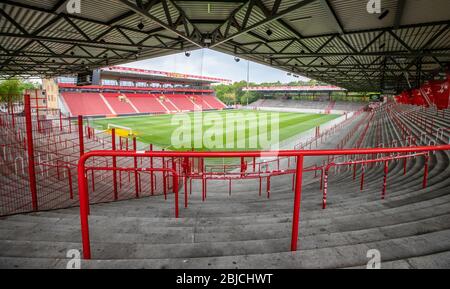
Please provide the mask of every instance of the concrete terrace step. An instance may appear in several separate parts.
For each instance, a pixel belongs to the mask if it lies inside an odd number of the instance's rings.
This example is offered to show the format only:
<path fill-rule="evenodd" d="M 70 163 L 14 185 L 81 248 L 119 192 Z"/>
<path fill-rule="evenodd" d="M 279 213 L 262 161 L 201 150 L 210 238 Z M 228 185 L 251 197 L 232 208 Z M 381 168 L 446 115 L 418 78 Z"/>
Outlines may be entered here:
<path fill-rule="evenodd" d="M 246 255 L 248 256 L 275 253 L 282 253 L 289 248 L 290 238 L 284 239 L 271 239 L 244 241 L 228 242 L 218 242 L 182 244 L 155 244 L 96 242 L 91 242 L 92 254 L 99 259 L 119 259 L 123 256 L 128 256 L 128 259 L 143 259 L 190 258 Z M 34 257 L 41 258 L 46 257 L 61 258 L 68 248 L 72 249 L 76 249 L 80 247 L 79 243 L 68 242 L 44 241 L 16 241 L 0 240 L 0 245 L 9 250 L 5 256 L 10 257 Z M 389 238 L 386 240 L 367 242 L 365 244 L 395 242 L 399 244 L 418 239 L 423 243 L 428 245 L 431 252 L 440 247 L 449 250 L 450 244 L 441 241 L 450 236 L 450 230 L 443 230 L 419 235 L 396 238 Z M 314 242 L 312 239 L 309 243 L 307 238 L 301 240 L 301 251 L 314 251 L 322 249 L 329 249 L 338 248 L 341 246 L 358 246 L 358 241 L 355 237 L 354 243 L 346 244 L 346 241 L 332 238 L 329 236 L 320 241 Z M 397 255 L 401 253 L 390 247 L 382 248 L 389 252 L 386 257 L 393 257 L 388 255 Z M 430 240 L 438 241 L 439 240 L 441 244 L 433 246 Z M 414 251 L 420 251 L 424 248 L 415 248 Z M 409 253 L 415 253 L 408 249 Z M 340 242 L 345 244 L 339 245 Z"/>
<path fill-rule="evenodd" d="M 450 252 L 445 251 L 445 252 L 410 258 L 387 262 L 382 262 L 381 269 L 450 269 Z M 358 267 L 354 267 L 351 269 L 363 269 L 367 266 L 360 266 Z"/>
<path fill-rule="evenodd" d="M 390 204 L 390 202 L 399 202 L 396 197 L 383 201 L 377 200 L 372 204 L 363 204 L 355 208 L 350 208 L 341 210 L 338 208 L 332 208 L 324 210 L 319 209 L 315 211 L 311 211 L 303 210 L 301 220 L 312 220 L 319 218 L 331 221 L 338 217 L 352 216 L 357 215 L 365 215 L 372 212 L 371 217 L 383 216 L 393 214 L 406 213 L 420 209 L 427 209 L 433 206 L 445 205 L 449 203 L 450 196 L 446 194 L 446 190 L 435 190 L 427 194 L 422 194 L 418 196 L 423 201 L 416 200 L 416 202 L 404 204 L 396 206 Z M 283 210 L 279 210 L 275 213 L 269 212 L 262 207 L 262 211 L 249 212 L 243 213 L 236 217 L 222 216 L 218 214 L 213 214 L 203 208 L 199 212 L 198 208 L 192 206 L 188 209 L 181 208 L 181 219 L 190 218 L 188 212 L 193 211 L 197 219 L 201 220 L 210 220 L 214 221 L 221 220 L 232 224 L 238 220 L 248 220 L 254 222 L 263 219 L 286 218 L 290 218 L 292 214 L 292 206 L 290 202 Z M 155 213 L 154 209 L 144 208 L 141 210 L 136 209 L 130 213 L 128 203 L 135 203 L 139 200 L 137 200 L 123 202 L 123 208 L 117 207 L 111 210 L 104 208 L 99 210 L 96 206 L 92 206 L 91 217 L 113 216 L 118 219 L 125 217 L 130 217 L 141 218 L 147 221 L 148 218 L 155 219 L 155 222 L 163 222 L 167 218 L 162 218 L 160 212 Z M 68 215 L 70 220 L 78 223 L 78 210 L 71 209 L 73 213 L 65 212 L 58 214 L 58 218 L 62 218 Z M 164 213 L 168 215 L 169 218 L 173 217 L 173 213 L 163 209 Z M 54 216 L 55 213 L 40 212 L 39 216 L 47 214 Z M 27 221 L 27 217 L 15 216 L 11 216 L 10 219 L 16 218 L 23 218 Z M 208 207 L 207 203 L 203 206 Z M 46 218 L 43 222 L 47 222 Z"/>
<path fill-rule="evenodd" d="M 136 260 L 128 259 L 98 260 L 82 261 L 82 268 L 146 268 L 163 269 L 178 268 L 183 269 L 222 268 L 226 269 L 265 268 L 341 268 L 366 266 L 368 260 L 366 256 L 368 249 L 375 248 L 380 250 L 383 264 L 394 264 L 400 262 L 398 266 L 405 267 L 403 260 L 418 259 L 435 255 L 440 257 L 447 256 L 446 252 L 450 250 L 448 242 L 449 232 L 444 231 L 423 235 L 355 245 L 309 250 L 302 250 L 295 252 L 267 253 L 263 254 L 212 257 L 156 259 L 140 259 Z M 0 268 L 27 268 L 34 267 L 38 264 L 43 268 L 66 268 L 67 260 L 63 257 L 54 258 L 6 257 L 0 257 Z M 446 260 L 442 260 L 443 265 L 447 264 Z"/>
<path fill-rule="evenodd" d="M 292 214 L 291 210 L 284 213 L 280 212 L 276 213 L 258 212 L 251 214 L 245 214 L 237 216 L 204 216 L 198 213 L 196 218 L 184 218 L 183 213 L 178 220 L 172 217 L 165 218 L 154 216 L 147 216 L 140 214 L 137 216 L 125 216 L 126 208 L 122 210 L 116 210 L 115 219 L 118 223 L 125 222 L 131 222 L 140 220 L 144 223 L 160 224 L 164 226 L 183 226 L 184 224 L 191 225 L 198 222 L 202 225 L 213 224 L 238 224 L 252 222 L 252 223 L 267 222 L 277 222 L 277 220 L 284 220 L 287 218 L 291 218 Z M 371 218 L 376 216 L 382 210 L 381 216 L 395 214 L 429 208 L 442 205 L 444 206 L 449 203 L 450 197 L 447 193 L 442 196 L 428 199 L 421 202 L 417 202 L 412 204 L 396 207 L 386 206 L 386 201 L 382 202 L 380 201 L 376 202 L 377 206 L 371 205 L 372 206 L 362 205 L 356 208 L 351 208 L 347 209 L 343 212 L 335 209 L 335 214 L 330 213 L 331 209 L 307 212 L 302 213 L 301 220 L 311 221 L 319 218 L 323 220 L 331 221 L 342 216 L 365 215 L 372 212 Z M 41 212 L 33 215 L 33 220 L 26 216 L 9 216 L 8 220 L 20 221 L 22 219 L 26 222 L 35 221 L 33 222 L 63 223 L 79 223 L 79 216 L 76 210 L 70 214 L 69 213 Z M 93 225 L 104 220 L 111 220 L 111 217 L 104 215 L 99 215 L 94 208 L 91 212 L 90 221 Z M 48 214 L 49 218 L 45 218 Z"/>
<path fill-rule="evenodd" d="M 96 243 L 106 239 L 108 242 L 123 243 L 156 244 L 165 244 L 215 242 L 228 242 L 285 238 L 289 241 L 291 230 L 291 222 L 274 224 L 255 224 L 243 226 L 222 226 L 217 228 L 187 227 L 181 228 L 144 226 L 140 224 L 136 226 L 130 225 L 125 229 L 107 224 L 101 227 L 91 226 L 91 240 Z M 433 217 L 408 222 L 404 220 L 397 224 L 385 224 L 373 227 L 363 227 L 359 229 L 349 224 L 337 222 L 331 226 L 308 226 L 309 224 L 301 223 L 302 231 L 299 239 L 304 249 L 312 246 L 319 247 L 324 246 L 318 240 L 325 241 L 327 246 L 335 244 L 348 244 L 352 242 L 360 242 L 364 240 L 378 240 L 396 237 L 422 234 L 450 228 L 450 218 L 449 213 Z M 54 232 L 49 232 L 40 226 L 36 226 L 25 233 L 10 229 L 0 229 L 0 240 L 39 241 L 51 241 L 66 242 L 81 238 L 78 228 L 71 229 L 67 226 L 62 228 L 57 226 Z"/>
<path fill-rule="evenodd" d="M 182 217 L 192 217 L 199 214 L 212 217 L 236 213 L 249 216 L 265 212 L 275 214 L 278 212 L 292 212 L 292 199 L 288 198 L 279 202 L 276 200 L 270 200 L 260 201 L 256 203 L 242 203 L 239 199 L 233 200 L 223 201 L 219 203 L 208 201 L 203 204 L 190 204 L 189 208 L 180 208 L 180 213 Z M 445 186 L 440 188 L 435 187 L 415 192 L 410 190 L 405 190 L 404 194 L 398 195 L 390 194 L 386 200 L 380 200 L 378 194 L 367 200 L 367 195 L 362 197 L 367 202 L 357 203 L 346 207 L 340 206 L 330 206 L 323 212 L 320 205 L 321 197 L 317 197 L 317 202 L 312 203 L 308 208 L 308 202 L 303 203 L 304 212 L 310 212 L 315 215 L 335 215 L 348 214 L 347 210 L 353 211 L 362 208 L 374 206 L 378 209 L 386 206 L 391 207 L 390 202 L 396 201 L 401 202 L 406 206 L 411 202 L 414 206 L 414 202 L 403 200 L 405 198 L 416 198 L 415 202 L 424 201 L 446 195 Z M 173 205 L 169 199 L 166 203 L 161 204 L 157 203 L 150 203 L 147 205 L 127 206 L 127 204 L 123 204 L 123 216 L 145 216 L 149 217 L 158 216 L 170 217 L 173 216 Z M 116 216 L 120 206 L 115 205 L 111 208 L 107 206 L 93 209 L 91 213 L 94 215 L 104 215 Z M 201 207 L 201 213 L 197 212 Z"/>
<path fill-rule="evenodd" d="M 157 242 L 173 235 L 173 240 L 182 241 L 194 241 L 198 242 L 206 240 L 236 240 L 270 238 L 276 238 L 283 234 L 288 237 L 291 231 L 291 223 L 289 218 L 280 219 L 275 223 L 261 223 L 257 222 L 251 223 L 244 223 L 239 226 L 228 224 L 215 223 L 211 221 L 207 224 L 199 222 L 194 225 L 179 227 L 164 226 L 153 223 L 146 223 L 137 218 L 133 223 L 129 221 L 124 224 L 119 217 L 116 222 L 105 220 L 99 223 L 91 222 L 91 233 L 94 239 L 104 240 L 110 240 L 110 235 L 116 235 L 130 234 L 136 236 L 142 235 L 146 242 Z M 339 218 L 332 222 L 328 220 L 301 221 L 301 237 L 326 233 L 333 233 L 359 231 L 366 229 L 380 229 L 384 227 L 405 225 L 411 223 L 414 229 L 422 222 L 430 222 L 430 220 L 440 223 L 446 224 L 447 216 L 449 212 L 448 206 L 441 205 L 442 210 L 436 206 L 434 214 L 430 214 L 430 210 L 417 211 L 413 214 L 397 214 L 395 219 L 388 215 L 383 218 L 379 217 L 373 222 L 373 216 L 368 216 L 365 220 L 362 215 L 358 223 L 354 223 L 355 217 Z M 48 232 L 52 226 L 57 231 L 56 238 L 67 236 L 70 237 L 79 236 L 79 226 L 77 222 L 70 225 L 48 224 L 44 223 L 38 224 L 31 224 L 23 222 L 17 222 L 19 226 L 26 223 L 30 233 L 36 234 L 37 238 L 51 238 L 54 234 Z M 14 233 L 14 222 L 5 224 L 10 230 L 1 228 L 5 235 L 0 238 L 4 239 L 13 236 L 27 238 L 27 234 Z M 130 240 L 125 235 L 124 240 Z"/>

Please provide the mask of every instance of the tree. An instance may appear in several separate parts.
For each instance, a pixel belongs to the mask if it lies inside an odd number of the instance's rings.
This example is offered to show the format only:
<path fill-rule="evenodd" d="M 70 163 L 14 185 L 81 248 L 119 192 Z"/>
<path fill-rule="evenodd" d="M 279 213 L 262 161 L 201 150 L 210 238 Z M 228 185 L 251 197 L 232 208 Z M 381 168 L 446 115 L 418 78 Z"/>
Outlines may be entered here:
<path fill-rule="evenodd" d="M 223 102 L 228 104 L 235 101 L 234 100 L 233 98 L 234 96 L 232 92 L 232 88 L 231 85 L 225 85 L 221 84 L 223 85 L 218 85 L 214 87 L 215 92 L 217 97 Z"/>
<path fill-rule="evenodd" d="M 8 79 L 10 80 L 5 80 L 1 82 L 0 83 L 0 98 L 1 102 L 5 102 L 10 103 L 16 101 L 20 99 L 21 85 L 20 81 L 17 79 Z"/>
<path fill-rule="evenodd" d="M 247 85 L 251 87 L 254 86 L 306 86 L 327 85 L 326 83 L 320 82 L 312 79 L 308 81 L 295 80 L 286 84 L 281 83 L 280 81 L 274 82 L 266 82 L 258 84 L 252 83 L 247 84 L 246 81 L 233 82 L 235 83 L 228 85 L 218 85 L 214 87 L 216 95 L 219 99 L 225 103 L 229 104 L 237 102 L 243 104 L 252 103 L 260 98 L 267 97 L 260 93 L 254 92 L 247 92 L 243 90 Z M 278 94 L 272 94 L 268 97 L 276 98 Z"/>
<path fill-rule="evenodd" d="M 242 103 L 246 103 L 248 97 L 250 102 L 252 99 L 256 100 L 252 93 L 248 93 L 243 90 L 243 88 L 247 87 L 247 81 L 239 81 L 241 82 L 236 82 L 230 85 L 220 85 L 214 86 L 215 93 L 218 98 L 225 103 L 229 104 L 237 102 Z M 255 86 L 255 83 L 248 83 L 249 86 Z M 243 97 L 248 94 L 244 100 Z M 249 96 L 252 95 L 252 97 Z"/>
<path fill-rule="evenodd" d="M 240 103 L 245 105 L 248 104 L 249 104 L 257 100 L 259 97 L 258 93 L 252 91 L 248 91 L 244 93 L 240 99 Z"/>
<path fill-rule="evenodd" d="M 28 82 L 24 82 L 18 79 L 13 78 L 11 79 L 5 80 L 0 82 L 0 102 L 11 103 L 22 100 L 22 95 L 24 91 L 24 90 L 37 88 L 35 84 Z"/>

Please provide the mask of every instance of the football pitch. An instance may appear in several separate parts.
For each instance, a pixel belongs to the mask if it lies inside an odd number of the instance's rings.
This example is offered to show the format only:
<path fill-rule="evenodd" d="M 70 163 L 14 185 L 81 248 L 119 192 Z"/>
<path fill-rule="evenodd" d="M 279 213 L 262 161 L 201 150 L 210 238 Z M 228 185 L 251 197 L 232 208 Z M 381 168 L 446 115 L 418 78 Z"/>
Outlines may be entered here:
<path fill-rule="evenodd" d="M 264 133 L 265 144 L 272 144 L 281 142 L 289 138 L 339 117 L 339 115 L 257 111 L 247 110 L 226 110 L 220 111 L 157 115 L 109 118 L 91 120 L 91 125 L 98 129 L 107 130 L 109 126 L 114 125 L 131 128 L 138 141 L 170 150 L 188 150 L 193 147 L 200 151 L 229 151 L 259 149 L 267 148 L 259 141 Z M 115 130 L 124 134 L 125 130 L 120 128 Z"/>

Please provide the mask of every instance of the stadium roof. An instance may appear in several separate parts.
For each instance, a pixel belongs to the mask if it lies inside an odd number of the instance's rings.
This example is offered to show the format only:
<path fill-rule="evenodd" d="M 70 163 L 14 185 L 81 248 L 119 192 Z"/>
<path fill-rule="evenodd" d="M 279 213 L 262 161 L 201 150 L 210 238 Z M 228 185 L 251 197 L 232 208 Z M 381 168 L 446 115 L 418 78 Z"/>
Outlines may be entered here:
<path fill-rule="evenodd" d="M 131 79 L 137 78 L 149 80 L 177 81 L 188 82 L 217 83 L 222 83 L 227 84 L 231 83 L 231 80 L 220 78 L 187 74 L 178 73 L 174 72 L 168 72 L 135 68 L 124 67 L 120 66 L 113 66 L 109 67 L 101 68 L 101 72 L 102 78 L 111 75 L 121 76 L 125 77 L 129 76 Z"/>
<path fill-rule="evenodd" d="M 243 91 L 268 92 L 328 92 L 339 91 L 341 92 L 346 90 L 342 88 L 334 86 L 332 86 L 312 85 L 314 86 L 261 86 L 257 86 L 245 88 L 243 88 Z"/>
<path fill-rule="evenodd" d="M 182 0 L 3 0 L 0 5 L 0 77 L 8 77 L 12 75 L 35 76 L 73 73 L 81 70 L 112 65 L 206 47 L 265 64 L 352 90 L 402 89 L 432 77 L 437 71 L 446 69 L 450 56 L 450 0 L 403 0 L 381 1 L 382 9 L 381 14 L 369 14 L 367 10 L 368 0 L 233 0 L 224 1 Z M 76 10 L 77 6 L 66 6 L 80 3 L 81 12 Z"/>

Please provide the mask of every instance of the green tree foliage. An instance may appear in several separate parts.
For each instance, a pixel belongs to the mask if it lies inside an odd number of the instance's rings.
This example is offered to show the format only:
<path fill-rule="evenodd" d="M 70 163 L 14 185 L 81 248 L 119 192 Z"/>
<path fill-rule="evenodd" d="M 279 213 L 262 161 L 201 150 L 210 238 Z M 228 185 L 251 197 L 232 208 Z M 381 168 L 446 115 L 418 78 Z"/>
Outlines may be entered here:
<path fill-rule="evenodd" d="M 22 96 L 24 91 L 28 89 L 33 89 L 37 88 L 35 84 L 28 82 L 24 82 L 18 79 L 14 79 L 3 80 L 5 81 L 0 81 L 0 102 L 5 102 L 9 103 L 18 101 L 22 100 Z"/>
<path fill-rule="evenodd" d="M 240 99 L 240 103 L 243 104 L 249 104 L 256 101 L 256 100 L 260 98 L 259 95 L 255 92 L 245 92 Z"/>
<path fill-rule="evenodd" d="M 214 87 L 216 95 L 220 100 L 227 104 L 232 104 L 237 103 L 246 104 L 248 98 L 249 103 L 255 101 L 257 98 L 257 94 L 253 92 L 246 92 L 242 89 L 248 86 L 246 81 L 239 81 L 241 82 L 236 82 L 230 85 L 218 85 Z M 250 82 L 249 86 L 255 86 L 256 84 Z"/>
<path fill-rule="evenodd" d="M 283 97 L 283 93 L 278 93 L 266 94 L 254 92 L 247 92 L 243 91 L 243 88 L 247 87 L 247 81 L 241 81 L 228 85 L 218 85 L 214 87 L 217 97 L 222 101 L 228 105 L 238 103 L 245 105 L 249 102 L 249 104 L 261 98 L 274 98 Z M 329 85 L 326 83 L 311 79 L 307 81 L 302 81 L 298 80 L 287 83 L 281 83 L 280 81 L 274 82 L 264 82 L 259 84 L 253 83 L 248 84 L 250 86 L 306 86 Z M 335 92 L 332 96 L 334 100 L 357 101 L 368 101 L 368 93 L 362 92 L 353 92 L 347 93 Z M 302 99 L 313 99 L 313 96 L 291 95 L 289 97 L 299 100 Z"/>

